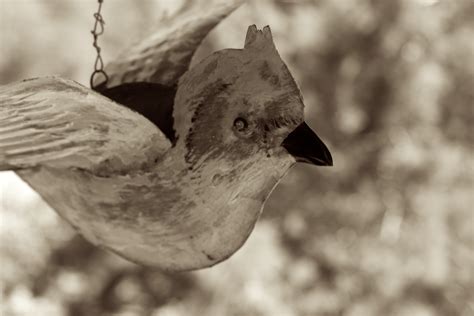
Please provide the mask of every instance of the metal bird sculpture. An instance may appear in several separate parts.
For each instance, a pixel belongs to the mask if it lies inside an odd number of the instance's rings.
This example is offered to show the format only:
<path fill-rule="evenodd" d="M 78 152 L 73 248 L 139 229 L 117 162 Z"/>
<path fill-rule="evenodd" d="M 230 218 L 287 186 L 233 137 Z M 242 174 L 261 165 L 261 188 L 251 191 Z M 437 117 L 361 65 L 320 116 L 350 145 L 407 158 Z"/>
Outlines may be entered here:
<path fill-rule="evenodd" d="M 170 76 L 159 84 L 140 76 L 127 82 L 119 79 L 121 86 L 104 89 L 102 95 L 75 82 L 57 77 L 47 77 L 27 80 L 0 87 L 0 170 L 13 170 L 43 197 L 45 201 L 92 243 L 107 248 L 134 262 L 175 271 L 201 268 L 211 266 L 231 256 L 246 240 L 253 228 L 271 191 L 294 163 L 298 161 L 319 165 L 332 165 L 332 158 L 326 146 L 304 122 L 303 103 L 298 87 L 275 47 L 269 27 L 259 30 L 253 25 L 247 31 L 244 49 L 225 49 L 214 53 L 180 76 Z M 144 98 L 136 98 L 137 95 L 149 94 Z M 174 88 L 175 77 L 180 78 Z"/>

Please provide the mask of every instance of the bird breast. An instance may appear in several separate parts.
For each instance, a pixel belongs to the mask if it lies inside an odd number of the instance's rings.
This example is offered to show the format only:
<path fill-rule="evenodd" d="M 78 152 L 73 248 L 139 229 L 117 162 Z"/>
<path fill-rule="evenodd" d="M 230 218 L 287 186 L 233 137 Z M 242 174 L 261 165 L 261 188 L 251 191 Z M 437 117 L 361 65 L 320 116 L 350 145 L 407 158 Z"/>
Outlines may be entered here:
<path fill-rule="evenodd" d="M 19 175 L 39 193 L 45 201 L 92 243 L 109 249 L 137 263 L 173 270 L 195 269 L 213 265 L 227 258 L 242 246 L 252 230 L 261 212 L 264 202 L 283 174 L 273 171 L 288 169 L 289 162 L 280 168 L 272 166 L 271 170 L 253 165 L 242 173 L 214 166 L 190 172 L 180 172 L 176 174 L 169 174 L 174 168 L 168 168 L 158 171 L 104 177 L 95 175 L 80 169 L 57 169 L 48 167 L 19 171 Z"/>

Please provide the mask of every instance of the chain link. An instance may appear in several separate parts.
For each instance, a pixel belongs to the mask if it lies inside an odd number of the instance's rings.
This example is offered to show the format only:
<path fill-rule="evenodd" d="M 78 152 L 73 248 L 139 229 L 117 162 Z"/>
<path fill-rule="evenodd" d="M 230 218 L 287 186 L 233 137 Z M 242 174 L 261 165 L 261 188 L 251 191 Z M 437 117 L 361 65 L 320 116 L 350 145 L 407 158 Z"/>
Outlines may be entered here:
<path fill-rule="evenodd" d="M 105 80 L 100 84 L 101 86 L 106 85 L 109 79 L 104 69 L 104 63 L 101 54 L 101 48 L 98 43 L 98 37 L 104 33 L 104 28 L 105 22 L 101 14 L 101 10 L 102 4 L 104 0 L 98 0 L 99 5 L 96 13 L 94 13 L 95 22 L 93 30 L 91 32 L 93 36 L 93 47 L 96 49 L 97 55 L 94 65 L 94 70 L 90 78 L 90 84 L 91 88 L 95 90 L 96 88 L 94 85 L 94 78 L 98 75 L 102 75 Z"/>

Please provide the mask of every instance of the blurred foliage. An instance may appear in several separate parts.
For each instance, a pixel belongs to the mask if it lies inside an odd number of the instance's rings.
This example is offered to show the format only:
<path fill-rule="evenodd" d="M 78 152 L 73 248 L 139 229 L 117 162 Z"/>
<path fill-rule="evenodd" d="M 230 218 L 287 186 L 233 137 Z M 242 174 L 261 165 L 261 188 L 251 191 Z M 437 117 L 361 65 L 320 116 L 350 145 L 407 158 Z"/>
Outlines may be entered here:
<path fill-rule="evenodd" d="M 256 1 L 242 7 L 213 31 L 196 56 L 196 61 L 215 50 L 227 47 L 241 47 L 248 24 L 271 25 L 277 47 L 300 85 L 305 99 L 308 122 L 330 146 L 335 163 L 334 168 L 295 167 L 276 189 L 267 203 L 263 216 L 246 245 L 228 261 L 204 271 L 170 274 L 137 266 L 90 245 L 77 235 L 24 184 L 11 173 L 0 174 L 0 258 L 1 315 L 160 315 L 322 315 L 367 316 L 374 315 L 465 316 L 474 314 L 474 237 L 472 163 L 474 76 L 474 2 L 470 0 L 343 0 L 296 1 Z M 39 75 L 60 74 L 87 84 L 94 57 L 89 30 L 96 5 L 93 1 L 24 1 L 0 0 L 0 84 Z M 189 1 L 115 1 L 105 1 L 106 36 L 102 37 L 105 60 L 110 60 L 119 49 L 141 37 L 145 29 L 153 29 L 164 7 L 174 8 Z"/>

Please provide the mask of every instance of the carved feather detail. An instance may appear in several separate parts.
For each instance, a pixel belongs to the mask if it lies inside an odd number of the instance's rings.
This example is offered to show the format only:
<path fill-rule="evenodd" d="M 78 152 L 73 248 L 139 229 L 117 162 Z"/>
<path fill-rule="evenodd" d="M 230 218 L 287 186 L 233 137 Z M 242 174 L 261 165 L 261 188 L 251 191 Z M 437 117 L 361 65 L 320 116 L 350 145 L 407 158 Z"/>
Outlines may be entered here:
<path fill-rule="evenodd" d="M 11 84 L 0 87 L 0 170 L 21 169 L 47 165 L 58 167 L 79 168 L 102 174 L 113 172 L 130 172 L 135 169 L 141 169 L 159 159 L 171 146 L 170 142 L 156 126 L 140 115 L 96 93 L 73 81 L 54 77 L 44 77 Z"/>

